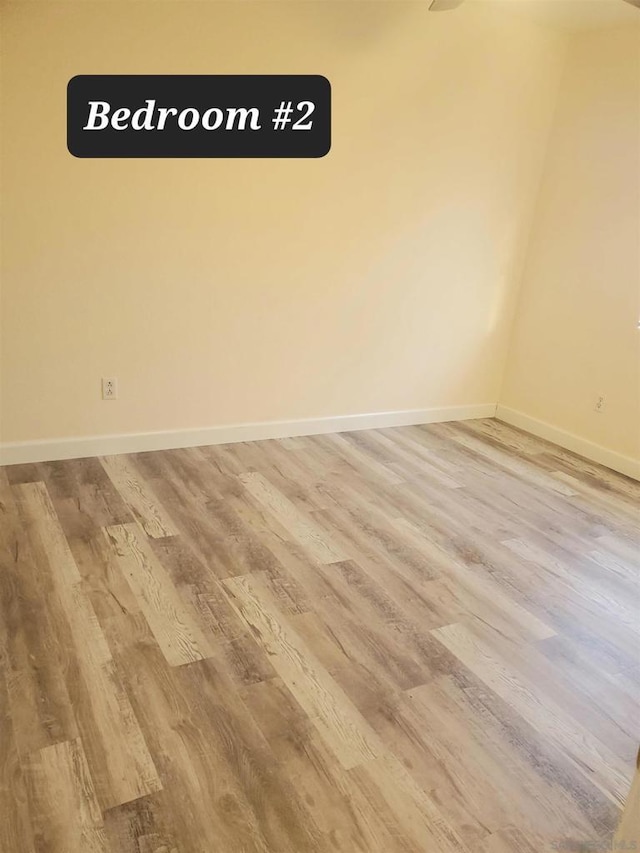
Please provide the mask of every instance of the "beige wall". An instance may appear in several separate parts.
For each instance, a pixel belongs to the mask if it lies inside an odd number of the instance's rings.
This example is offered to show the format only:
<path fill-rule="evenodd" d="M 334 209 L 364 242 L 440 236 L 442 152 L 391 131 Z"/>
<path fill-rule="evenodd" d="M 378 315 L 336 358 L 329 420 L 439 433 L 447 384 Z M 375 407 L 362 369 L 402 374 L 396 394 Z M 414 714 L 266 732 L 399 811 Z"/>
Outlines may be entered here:
<path fill-rule="evenodd" d="M 640 459 L 640 332 L 636 327 L 640 317 L 640 34 L 637 29 L 604 31 L 572 38 L 539 198 L 501 400 L 503 404 L 635 460 Z M 594 412 L 596 398 L 606 397 L 605 412 Z"/>
<path fill-rule="evenodd" d="M 484 4 L 469 4 L 453 14 L 428 14 L 426 3 L 46 3 L 4 4 L 4 89 L 2 437 L 3 442 L 203 427 L 248 421 L 277 420 L 484 403 L 497 401 L 518 278 L 564 55 L 561 37 Z M 335 140 L 329 157 L 315 161 L 133 161 L 73 159 L 65 148 L 65 86 L 75 73 L 323 73 L 333 82 Z M 100 376 L 118 376 L 121 399 L 107 403 L 100 400 Z"/>

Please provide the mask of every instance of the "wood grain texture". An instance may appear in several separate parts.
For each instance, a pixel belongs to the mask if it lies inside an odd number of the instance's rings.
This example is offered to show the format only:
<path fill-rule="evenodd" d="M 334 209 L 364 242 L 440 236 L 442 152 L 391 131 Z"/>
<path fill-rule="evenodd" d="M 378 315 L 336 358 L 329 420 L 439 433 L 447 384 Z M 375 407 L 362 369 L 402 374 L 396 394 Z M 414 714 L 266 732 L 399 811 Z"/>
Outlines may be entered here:
<path fill-rule="evenodd" d="M 137 472 L 135 465 L 122 456 L 101 457 L 102 466 L 122 498 L 135 514 L 147 535 L 154 538 L 174 535 L 177 531 L 168 513 L 158 500 L 151 485 L 144 480 Z"/>
<path fill-rule="evenodd" d="M 3 676 L 0 680 L 0 851 L 24 851 L 24 853 L 34 853 L 34 842 L 30 820 L 25 777 L 25 769 L 21 762 L 14 730 L 8 694 Z"/>
<path fill-rule="evenodd" d="M 210 656 L 211 651 L 205 638 L 187 604 L 178 594 L 168 573 L 156 558 L 153 552 L 140 533 L 136 525 L 121 525 L 107 528 L 106 533 L 128 582 L 168 663 L 174 667 Z"/>
<path fill-rule="evenodd" d="M 34 548 L 18 510 L 15 492 L 8 487 L 4 472 L 0 470 L 0 606 L 2 610 L 0 621 L 0 647 L 2 651 L 4 678 L 6 684 L 8 708 L 19 708 L 21 713 L 12 715 L 12 737 L 18 749 L 24 753 L 77 737 L 77 727 L 61 661 L 57 653 L 59 641 L 52 612 L 49 604 L 53 586 L 46 573 L 38 572 Z"/>
<path fill-rule="evenodd" d="M 267 478 L 258 473 L 241 474 L 239 478 L 250 495 L 276 517 L 280 522 L 305 549 L 309 555 L 321 563 L 332 563 L 344 559 L 344 555 L 331 543 L 329 535 L 324 536 L 312 521 L 304 516 L 300 510 L 280 492 L 270 484 Z"/>
<path fill-rule="evenodd" d="M 37 848 L 49 850 L 53 853 L 109 853 L 102 816 L 85 756 L 80 741 L 74 740 L 47 747 L 32 755 L 27 763 L 30 797 Z"/>
<path fill-rule="evenodd" d="M 252 628 L 267 651 L 276 670 L 305 712 L 314 723 L 342 766 L 348 769 L 375 758 L 381 753 L 376 737 L 366 722 L 303 641 L 289 625 L 273 604 L 262 578 L 244 576 L 224 581 L 240 614 Z"/>
<path fill-rule="evenodd" d="M 623 769 L 623 762 L 615 757 L 605 745 L 599 742 L 549 696 L 542 700 L 533 685 L 521 674 L 505 664 L 499 653 L 477 633 L 461 625 L 450 625 L 433 631 L 434 635 L 473 673 L 500 697 L 513 706 L 515 711 L 540 732 L 555 743 L 560 743 L 565 752 L 572 758 L 578 768 L 589 774 L 590 779 L 606 794 L 623 803 L 628 791 L 628 780 Z"/>
<path fill-rule="evenodd" d="M 637 839 L 638 780 L 630 793 L 638 744 L 637 711 L 640 701 L 640 484 L 497 421 L 484 420 L 0 468 L 0 847 L 3 853 L 549 853 L 554 850 L 609 850 Z"/>
<path fill-rule="evenodd" d="M 67 690 L 77 704 L 74 709 L 80 732 L 84 738 L 100 801 L 103 806 L 114 806 L 159 789 L 161 784 L 127 693 L 122 687 L 111 651 L 90 601 L 82 589 L 82 579 L 45 487 L 41 482 L 15 486 L 22 514 L 30 533 L 36 555 L 35 564 L 48 575 L 52 590 L 49 605 L 58 633 L 58 651 L 66 676 Z"/>

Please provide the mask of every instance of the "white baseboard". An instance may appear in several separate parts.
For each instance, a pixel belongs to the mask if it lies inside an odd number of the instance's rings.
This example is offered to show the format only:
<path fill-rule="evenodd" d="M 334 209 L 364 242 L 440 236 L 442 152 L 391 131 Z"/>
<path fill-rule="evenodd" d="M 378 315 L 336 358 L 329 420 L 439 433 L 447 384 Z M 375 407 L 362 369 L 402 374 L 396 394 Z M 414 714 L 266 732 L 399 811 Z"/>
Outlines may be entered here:
<path fill-rule="evenodd" d="M 8 443 L 0 444 L 0 464 L 4 465 L 170 449 L 319 434 L 431 423 L 495 417 L 496 404 L 476 404 L 473 405 L 331 417 L 290 421 L 276 421 L 159 432 L 84 437 Z"/>
<path fill-rule="evenodd" d="M 550 424 L 531 417 L 519 411 L 503 406 L 499 404 L 496 409 L 496 418 L 508 424 L 515 426 L 602 465 L 640 481 L 640 461 L 623 455 Z"/>

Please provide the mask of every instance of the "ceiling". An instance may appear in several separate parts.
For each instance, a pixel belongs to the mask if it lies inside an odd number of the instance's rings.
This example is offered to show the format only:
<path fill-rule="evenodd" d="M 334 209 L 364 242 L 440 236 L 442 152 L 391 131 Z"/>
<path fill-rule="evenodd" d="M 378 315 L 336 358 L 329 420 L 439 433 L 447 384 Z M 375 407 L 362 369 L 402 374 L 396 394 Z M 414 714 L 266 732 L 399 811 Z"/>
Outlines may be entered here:
<path fill-rule="evenodd" d="M 504 7 L 504 11 L 526 17 L 543 25 L 569 31 L 577 31 L 627 25 L 628 24 L 640 26 L 640 8 L 636 8 L 623 0 L 468 0 L 468 2 L 491 2 L 491 5 Z"/>

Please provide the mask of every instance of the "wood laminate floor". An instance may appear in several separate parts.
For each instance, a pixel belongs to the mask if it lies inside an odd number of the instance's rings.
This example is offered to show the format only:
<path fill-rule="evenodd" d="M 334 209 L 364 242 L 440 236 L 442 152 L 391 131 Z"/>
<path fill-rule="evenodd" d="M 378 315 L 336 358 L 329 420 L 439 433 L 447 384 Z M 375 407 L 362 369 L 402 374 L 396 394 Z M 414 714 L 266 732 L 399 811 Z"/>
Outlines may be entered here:
<path fill-rule="evenodd" d="M 0 470 L 0 849 L 5 853 L 537 853 L 544 851 L 608 851 L 633 774 L 638 743 L 640 684 L 640 484 L 492 420 L 487 420 L 9 467 Z"/>

